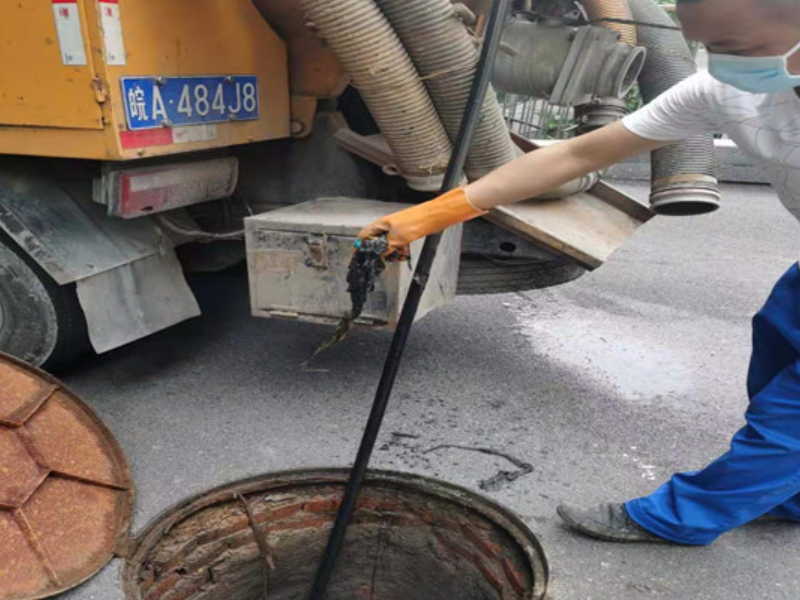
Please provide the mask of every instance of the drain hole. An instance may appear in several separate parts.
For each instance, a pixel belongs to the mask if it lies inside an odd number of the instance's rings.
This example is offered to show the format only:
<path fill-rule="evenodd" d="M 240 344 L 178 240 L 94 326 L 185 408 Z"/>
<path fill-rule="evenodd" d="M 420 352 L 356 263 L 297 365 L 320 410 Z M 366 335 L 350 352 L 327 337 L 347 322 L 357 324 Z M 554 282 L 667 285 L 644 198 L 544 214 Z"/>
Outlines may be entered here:
<path fill-rule="evenodd" d="M 504 252 L 511 253 L 515 252 L 517 248 L 516 244 L 509 242 L 504 242 L 500 244 L 500 249 Z"/>
<path fill-rule="evenodd" d="M 274 481 L 266 481 L 263 490 L 254 490 L 253 481 L 217 490 L 164 518 L 149 529 L 125 570 L 126 597 L 135 600 L 264 600 L 302 600 L 307 598 L 340 497 L 345 474 L 336 472 L 342 483 L 304 481 L 288 486 L 284 476 L 276 490 Z M 441 496 L 427 479 L 402 477 L 370 482 L 362 493 L 358 509 L 327 596 L 328 600 L 377 599 L 386 600 L 520 600 L 540 597 L 545 592 L 546 568 L 542 554 L 540 563 L 532 534 L 516 523 L 502 525 L 490 516 L 498 509 L 489 503 L 479 511 L 463 502 Z M 254 521 L 270 556 L 265 559 L 251 526 Z M 245 498 L 253 515 L 249 519 L 241 499 Z M 476 496 L 466 501 L 478 504 L 486 501 Z"/>

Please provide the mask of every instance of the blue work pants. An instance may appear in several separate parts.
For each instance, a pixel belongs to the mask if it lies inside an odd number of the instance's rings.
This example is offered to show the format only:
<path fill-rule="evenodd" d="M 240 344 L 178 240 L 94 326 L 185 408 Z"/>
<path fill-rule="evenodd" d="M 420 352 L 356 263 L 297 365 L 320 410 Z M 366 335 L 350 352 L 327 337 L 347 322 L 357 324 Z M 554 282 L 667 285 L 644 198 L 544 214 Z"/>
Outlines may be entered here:
<path fill-rule="evenodd" d="M 746 416 L 746 425 L 734 435 L 729 451 L 700 471 L 676 474 L 650 496 L 627 502 L 626 508 L 631 518 L 643 527 L 661 537 L 675 542 L 696 545 L 709 545 L 721 534 L 767 513 L 800 521 L 800 268 L 795 264 L 779 280 L 761 311 L 753 318 L 753 345 L 747 385 L 750 401 Z"/>

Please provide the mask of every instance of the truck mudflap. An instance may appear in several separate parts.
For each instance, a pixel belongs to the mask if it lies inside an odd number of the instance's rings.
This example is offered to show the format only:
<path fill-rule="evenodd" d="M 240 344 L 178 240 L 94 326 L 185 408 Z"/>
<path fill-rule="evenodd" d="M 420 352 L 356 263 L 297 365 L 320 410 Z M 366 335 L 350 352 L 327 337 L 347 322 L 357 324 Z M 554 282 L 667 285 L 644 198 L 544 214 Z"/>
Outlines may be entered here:
<path fill-rule="evenodd" d="M 182 269 L 171 247 L 165 254 L 156 254 L 79 281 L 76 285 L 79 301 L 86 315 L 89 338 L 95 350 L 101 353 L 114 349 L 187 319 L 201 314 L 199 307 L 183 276 Z"/>
<path fill-rule="evenodd" d="M 46 175 L 47 163 L 39 159 L 10 159 L 0 161 L 0 227 L 60 285 L 76 284 L 79 300 L 86 318 L 90 341 L 97 352 L 105 352 L 200 314 L 198 305 L 185 280 L 171 242 L 149 218 L 130 220 L 113 219 L 105 215 L 105 207 L 92 202 L 90 189 L 83 190 L 80 186 L 61 185 Z"/>

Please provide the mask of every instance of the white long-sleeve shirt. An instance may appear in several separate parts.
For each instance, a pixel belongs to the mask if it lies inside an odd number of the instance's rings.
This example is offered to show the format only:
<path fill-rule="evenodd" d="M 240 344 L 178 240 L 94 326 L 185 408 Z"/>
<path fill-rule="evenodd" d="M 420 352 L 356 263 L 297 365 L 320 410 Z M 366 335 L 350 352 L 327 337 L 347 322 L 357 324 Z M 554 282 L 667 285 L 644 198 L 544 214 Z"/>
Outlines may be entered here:
<path fill-rule="evenodd" d="M 695 134 L 705 132 L 726 134 L 745 152 L 761 164 L 784 205 L 800 221 L 800 99 L 794 90 L 770 94 L 754 94 L 742 91 L 716 80 L 705 71 L 701 71 L 678 84 L 638 111 L 624 118 L 623 125 L 630 131 L 644 138 L 659 141 L 678 141 Z"/>

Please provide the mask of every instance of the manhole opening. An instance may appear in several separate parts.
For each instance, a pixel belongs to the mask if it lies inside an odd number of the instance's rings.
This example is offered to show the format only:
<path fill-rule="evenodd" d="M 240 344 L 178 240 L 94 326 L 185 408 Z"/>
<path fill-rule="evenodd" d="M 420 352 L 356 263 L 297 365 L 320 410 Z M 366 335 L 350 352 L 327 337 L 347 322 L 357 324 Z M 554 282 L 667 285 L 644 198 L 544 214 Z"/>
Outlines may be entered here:
<path fill-rule="evenodd" d="M 360 498 L 357 511 L 328 594 L 328 600 L 376 599 L 387 600 L 525 600 L 542 598 L 546 590 L 547 566 L 538 542 L 522 523 L 498 506 L 463 489 L 418 477 L 373 471 Z M 318 471 L 276 475 L 219 488 L 166 514 L 145 532 L 125 570 L 126 595 L 130 600 L 298 600 L 307 598 L 342 493 L 346 471 Z"/>

